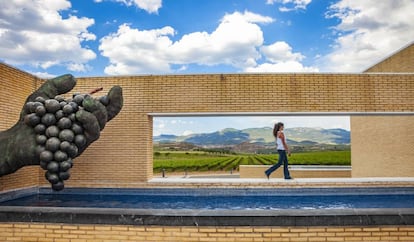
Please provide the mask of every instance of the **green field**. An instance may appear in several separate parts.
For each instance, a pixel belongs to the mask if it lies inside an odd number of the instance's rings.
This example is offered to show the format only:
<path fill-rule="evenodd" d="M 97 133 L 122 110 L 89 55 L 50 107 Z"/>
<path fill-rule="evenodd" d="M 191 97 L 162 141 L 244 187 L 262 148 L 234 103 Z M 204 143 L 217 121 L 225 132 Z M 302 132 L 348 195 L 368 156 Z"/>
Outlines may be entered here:
<path fill-rule="evenodd" d="M 162 169 L 172 172 L 187 171 L 223 171 L 238 170 L 239 165 L 268 165 L 276 163 L 278 158 L 278 154 L 262 154 L 258 155 L 250 154 L 214 154 L 206 152 L 154 152 L 154 173 L 161 172 Z M 314 152 L 294 153 L 289 158 L 289 165 L 350 165 L 350 150 L 346 151 L 322 151 Z"/>

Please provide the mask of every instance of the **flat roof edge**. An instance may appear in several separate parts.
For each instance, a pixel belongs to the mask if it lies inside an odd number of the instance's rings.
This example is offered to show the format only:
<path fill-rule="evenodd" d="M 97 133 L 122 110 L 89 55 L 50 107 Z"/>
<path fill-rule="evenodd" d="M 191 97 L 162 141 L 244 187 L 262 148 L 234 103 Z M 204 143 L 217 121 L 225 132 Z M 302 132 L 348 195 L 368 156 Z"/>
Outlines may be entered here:
<path fill-rule="evenodd" d="M 406 115 L 409 116 L 414 115 L 414 112 L 195 112 L 181 112 L 161 113 L 157 112 L 155 113 L 147 113 L 147 115 L 154 117 L 194 117 L 217 116 L 378 116 L 383 116 L 387 115 L 396 116 Z"/>

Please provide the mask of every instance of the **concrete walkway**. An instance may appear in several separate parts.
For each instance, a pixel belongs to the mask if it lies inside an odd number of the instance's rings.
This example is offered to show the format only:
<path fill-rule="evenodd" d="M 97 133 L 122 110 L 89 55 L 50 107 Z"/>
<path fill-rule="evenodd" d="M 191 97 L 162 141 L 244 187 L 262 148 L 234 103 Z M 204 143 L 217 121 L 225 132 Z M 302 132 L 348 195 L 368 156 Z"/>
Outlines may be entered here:
<path fill-rule="evenodd" d="M 151 186 L 170 187 L 355 187 L 353 186 L 360 187 L 397 187 L 414 186 L 414 177 L 381 177 L 359 178 L 299 178 L 291 180 L 287 180 L 280 178 L 273 178 L 269 179 L 263 178 L 248 178 L 220 177 L 220 176 L 205 178 L 170 176 L 172 177 L 158 178 L 153 178 L 148 182 Z"/>

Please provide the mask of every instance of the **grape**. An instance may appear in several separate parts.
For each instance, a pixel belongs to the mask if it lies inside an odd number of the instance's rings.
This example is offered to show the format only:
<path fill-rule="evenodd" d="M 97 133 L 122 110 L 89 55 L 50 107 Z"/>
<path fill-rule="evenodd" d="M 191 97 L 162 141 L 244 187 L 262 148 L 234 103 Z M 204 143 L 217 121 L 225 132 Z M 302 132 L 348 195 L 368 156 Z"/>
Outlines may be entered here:
<path fill-rule="evenodd" d="M 40 96 L 39 96 L 34 99 L 36 100 L 34 101 L 39 102 L 43 104 L 45 103 L 45 98 L 44 98 Z"/>
<path fill-rule="evenodd" d="M 54 97 L 55 100 L 59 102 L 65 101 L 64 97 L 59 95 L 58 95 Z"/>
<path fill-rule="evenodd" d="M 72 164 L 68 161 L 64 161 L 60 163 L 59 166 L 60 166 L 59 169 L 61 171 L 65 171 L 69 170 L 72 166 Z"/>
<path fill-rule="evenodd" d="M 49 171 L 47 172 L 46 172 L 45 176 L 48 181 L 53 184 L 55 184 L 59 182 L 59 178 L 57 174 L 55 173 L 53 173 Z"/>
<path fill-rule="evenodd" d="M 72 102 L 67 103 L 71 106 L 72 106 L 73 110 L 73 112 L 77 112 L 79 109 L 79 107 L 77 103 L 72 101 Z"/>
<path fill-rule="evenodd" d="M 68 104 L 66 104 L 63 108 L 63 110 L 62 108 L 64 114 L 68 115 L 72 113 L 73 113 L 74 110 L 72 106 Z"/>
<path fill-rule="evenodd" d="M 56 119 L 55 115 L 50 113 L 46 113 L 43 117 L 42 115 L 41 121 L 44 125 L 48 126 L 52 125 L 56 123 Z"/>
<path fill-rule="evenodd" d="M 66 129 L 62 130 L 59 134 L 59 138 L 62 142 L 65 141 L 72 142 L 74 139 L 74 134 L 72 130 L 68 129 Z"/>
<path fill-rule="evenodd" d="M 37 134 L 43 134 L 45 132 L 46 128 L 47 127 L 43 124 L 39 124 L 35 126 L 34 129 Z"/>
<path fill-rule="evenodd" d="M 44 145 L 46 143 L 47 139 L 48 138 L 44 135 L 37 135 L 36 138 L 36 143 L 40 145 Z"/>
<path fill-rule="evenodd" d="M 24 119 L 24 122 L 28 125 L 32 127 L 33 127 L 40 123 L 40 119 L 35 113 L 31 113 L 31 114 L 26 115 Z"/>
<path fill-rule="evenodd" d="M 70 175 L 69 171 L 64 171 L 66 172 L 60 172 L 58 176 L 59 176 L 60 179 L 65 180 L 69 179 Z"/>
<path fill-rule="evenodd" d="M 76 120 L 76 116 L 75 113 L 71 113 L 73 114 L 68 115 L 68 118 L 73 122 L 77 121 Z"/>
<path fill-rule="evenodd" d="M 40 105 L 36 107 L 35 112 L 39 117 L 43 116 L 46 112 L 46 108 L 42 105 Z"/>
<path fill-rule="evenodd" d="M 69 158 L 67 161 L 71 166 L 72 169 L 73 166 L 73 160 Z"/>
<path fill-rule="evenodd" d="M 70 178 L 70 170 L 73 166 L 73 159 L 78 155 L 79 151 L 84 149 L 87 145 L 87 141 L 82 124 L 76 118 L 76 112 L 83 109 L 83 103 L 86 97 L 90 97 L 89 94 L 75 94 L 72 99 L 66 99 L 62 96 L 57 96 L 53 98 L 49 99 L 39 96 L 32 101 L 27 102 L 24 106 L 24 111 L 26 114 L 24 117 L 24 123 L 33 128 L 35 135 L 35 141 L 37 145 L 35 151 L 39 158 L 39 163 L 42 169 L 46 170 L 45 177 L 51 185 L 53 190 L 58 191 L 64 189 L 64 181 Z M 98 99 L 106 107 L 109 103 L 109 99 L 106 95 Z"/>
<path fill-rule="evenodd" d="M 68 156 L 72 158 L 75 158 L 77 156 L 78 152 L 78 147 L 76 145 L 72 144 L 71 144 L 68 149 L 67 152 Z"/>
<path fill-rule="evenodd" d="M 84 99 L 83 95 L 79 94 L 80 95 L 77 95 L 73 97 L 73 101 L 79 105 L 81 105 Z"/>
<path fill-rule="evenodd" d="M 24 108 L 25 112 L 29 113 L 33 113 L 31 112 L 32 108 L 32 107 L 34 103 L 35 102 L 27 102 L 26 104 L 25 102 Z"/>
<path fill-rule="evenodd" d="M 79 134 L 77 135 L 76 135 L 74 139 L 74 143 L 75 143 L 77 147 L 82 147 L 86 145 L 86 137 L 84 135 L 80 134 Z"/>
<path fill-rule="evenodd" d="M 60 109 L 60 105 L 59 101 L 58 101 L 54 99 L 47 99 L 49 100 L 45 100 L 45 104 L 46 110 L 50 113 L 54 113 Z"/>
<path fill-rule="evenodd" d="M 67 106 L 67 102 L 65 101 L 61 101 L 59 104 L 61 107 L 62 109 L 66 104 Z"/>
<path fill-rule="evenodd" d="M 55 114 L 56 121 L 57 120 L 61 120 L 60 119 L 65 116 L 62 110 L 58 110 Z"/>
<path fill-rule="evenodd" d="M 56 182 L 58 183 L 53 183 L 52 185 L 52 189 L 56 191 L 59 191 L 63 189 L 64 187 L 64 183 L 61 181 Z"/>
<path fill-rule="evenodd" d="M 46 150 L 40 153 L 40 160 L 42 161 L 49 162 L 53 160 L 54 156 L 52 152 L 47 150 Z"/>
<path fill-rule="evenodd" d="M 67 129 L 71 128 L 72 124 L 72 122 L 69 118 L 65 117 L 63 117 L 57 122 L 57 126 L 61 129 Z"/>
<path fill-rule="evenodd" d="M 70 148 L 70 144 L 71 145 L 68 141 L 64 141 L 62 142 L 61 142 L 60 146 L 60 150 L 65 151 L 63 152 L 67 152 Z"/>
<path fill-rule="evenodd" d="M 67 160 L 68 157 L 66 153 L 62 151 L 59 150 L 55 152 L 54 155 L 54 159 L 59 162 L 61 162 Z"/>
<path fill-rule="evenodd" d="M 43 170 L 47 170 L 47 165 L 48 163 L 44 161 L 40 161 L 39 163 L 41 167 Z"/>
<path fill-rule="evenodd" d="M 59 163 L 55 161 L 50 161 L 52 162 L 49 162 L 47 166 L 47 170 L 52 173 L 57 173 L 59 170 Z"/>
<path fill-rule="evenodd" d="M 71 128 L 75 135 L 81 134 L 83 133 L 83 129 L 82 126 L 76 123 L 73 123 Z"/>
<path fill-rule="evenodd" d="M 55 137 L 52 137 L 47 140 L 45 145 L 46 149 L 52 152 L 54 152 L 58 150 L 61 142 L 60 141 L 59 139 Z"/>
<path fill-rule="evenodd" d="M 46 135 L 46 136 L 50 138 L 51 137 L 56 137 L 58 136 L 60 131 L 58 127 L 54 125 L 50 126 L 46 129 L 45 133 Z"/>

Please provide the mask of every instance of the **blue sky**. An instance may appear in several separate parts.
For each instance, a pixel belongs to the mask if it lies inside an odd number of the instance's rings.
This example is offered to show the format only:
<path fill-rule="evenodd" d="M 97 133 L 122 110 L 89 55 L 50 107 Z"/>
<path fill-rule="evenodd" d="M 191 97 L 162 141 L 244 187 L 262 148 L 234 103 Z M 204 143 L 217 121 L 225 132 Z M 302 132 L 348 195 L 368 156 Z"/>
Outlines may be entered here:
<path fill-rule="evenodd" d="M 360 72 L 413 41 L 414 31 L 414 1 L 410 0 L 262 0 L 59 0 L 10 0 L 0 2 L 0 61 L 45 78 L 70 73 L 76 76 L 92 76 L 158 74 L 272 72 Z"/>
<path fill-rule="evenodd" d="M 137 75 L 146 74 L 195 74 L 199 73 L 296 72 L 361 72 L 396 51 L 412 42 L 414 35 L 414 0 L 203 0 L 3 0 L 0 4 L 0 61 L 43 78 L 49 78 L 71 72 L 75 77 L 86 76 Z M 207 132 L 229 127 L 239 128 L 269 126 L 279 119 L 285 122 L 287 127 L 302 126 L 349 129 L 349 120 L 331 117 L 298 118 L 294 117 L 262 117 L 176 118 L 157 118 L 154 122 L 154 133 L 174 133 Z"/>
<path fill-rule="evenodd" d="M 327 129 L 340 128 L 350 131 L 350 121 L 349 116 L 344 115 L 342 116 L 235 116 L 197 117 L 154 117 L 153 122 L 153 135 L 156 136 L 163 134 L 186 135 L 196 133 L 209 133 L 229 128 L 243 129 L 252 128 L 273 127 L 275 123 L 280 122 L 284 123 L 285 128 L 303 127 L 322 128 Z"/>

